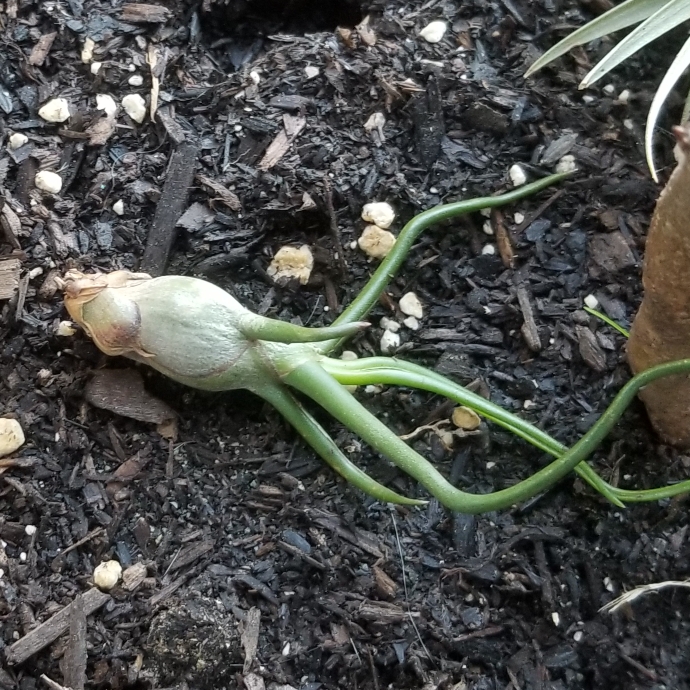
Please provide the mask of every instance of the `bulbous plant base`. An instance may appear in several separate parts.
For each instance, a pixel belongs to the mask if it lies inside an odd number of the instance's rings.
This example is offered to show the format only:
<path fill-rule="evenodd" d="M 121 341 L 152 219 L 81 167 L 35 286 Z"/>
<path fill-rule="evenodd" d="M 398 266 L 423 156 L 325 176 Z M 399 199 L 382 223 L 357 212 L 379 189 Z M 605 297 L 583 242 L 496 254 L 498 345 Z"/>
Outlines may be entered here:
<path fill-rule="evenodd" d="M 690 358 L 690 126 L 675 128 L 678 164 L 661 194 L 655 209 L 646 242 L 643 275 L 644 297 L 631 329 L 627 353 L 632 371 L 637 374 L 659 364 Z M 639 396 L 644 403 L 653 427 L 665 442 L 680 448 L 690 448 L 690 376 L 678 375 L 654 382 L 641 391 Z"/>

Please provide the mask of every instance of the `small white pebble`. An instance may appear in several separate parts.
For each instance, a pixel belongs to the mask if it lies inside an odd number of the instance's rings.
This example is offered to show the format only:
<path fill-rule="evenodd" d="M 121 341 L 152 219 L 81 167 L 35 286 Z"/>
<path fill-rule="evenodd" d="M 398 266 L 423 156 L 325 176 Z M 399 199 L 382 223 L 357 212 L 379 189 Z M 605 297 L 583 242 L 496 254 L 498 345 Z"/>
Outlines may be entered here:
<path fill-rule="evenodd" d="M 519 212 L 516 212 L 513 217 L 514 223 L 518 225 L 522 223 L 525 219 L 525 215 Z"/>
<path fill-rule="evenodd" d="M 96 94 L 96 103 L 98 111 L 104 111 L 108 117 L 114 117 L 117 112 L 118 107 L 113 97 L 108 94 Z"/>
<path fill-rule="evenodd" d="M 139 74 L 135 74 L 130 76 L 127 83 L 131 86 L 136 87 L 142 86 L 144 82 L 143 76 Z"/>
<path fill-rule="evenodd" d="M 560 624 L 560 616 L 557 612 L 553 612 L 551 615 L 552 620 L 554 625 L 558 627 Z"/>
<path fill-rule="evenodd" d="M 489 218 L 491 217 L 492 209 L 488 208 L 482 208 L 484 209 L 480 209 L 480 215 L 485 216 L 483 217 Z"/>
<path fill-rule="evenodd" d="M 142 123 L 146 115 L 146 104 L 144 98 L 138 94 L 128 94 L 121 101 L 122 106 L 131 119 L 140 124 Z"/>
<path fill-rule="evenodd" d="M 0 418 L 0 457 L 8 455 L 16 451 L 24 444 L 25 440 L 24 433 L 20 424 L 17 420 L 8 418 Z"/>
<path fill-rule="evenodd" d="M 26 552 L 20 552 L 19 557 L 20 562 L 24 562 L 27 560 L 27 556 Z"/>
<path fill-rule="evenodd" d="M 70 118 L 69 103 L 66 98 L 56 98 L 49 101 L 40 108 L 38 113 L 41 118 L 49 122 L 56 123 L 60 123 L 65 121 Z"/>
<path fill-rule="evenodd" d="M 589 104 L 593 103 L 596 99 L 594 95 L 588 94 L 582 95 L 582 99 L 585 104 Z"/>
<path fill-rule="evenodd" d="M 364 390 L 366 394 L 372 395 L 379 394 L 382 390 L 381 386 L 373 385 L 367 385 Z"/>
<path fill-rule="evenodd" d="M 385 229 L 389 228 L 395 218 L 395 212 L 391 205 L 385 202 L 372 202 L 364 205 L 361 215 L 362 219 L 379 227 Z"/>
<path fill-rule="evenodd" d="M 623 105 L 627 105 L 630 99 L 631 94 L 629 90 L 627 89 L 626 89 L 622 91 L 621 92 L 618 97 L 618 102 Z"/>
<path fill-rule="evenodd" d="M 0 579 L 2 579 L 4 575 L 4 570 L 0 568 Z"/>
<path fill-rule="evenodd" d="M 605 587 L 607 591 L 612 592 L 613 592 L 615 588 L 613 583 L 611 579 L 609 577 L 605 577 L 603 581 Z"/>
<path fill-rule="evenodd" d="M 95 42 L 92 38 L 87 37 L 84 41 L 81 52 L 81 61 L 85 64 L 90 63 L 93 57 L 94 50 L 95 46 Z"/>
<path fill-rule="evenodd" d="M 8 143 L 9 149 L 13 151 L 18 149 L 25 145 L 29 140 L 25 134 L 21 133 L 13 133 L 9 138 Z"/>
<path fill-rule="evenodd" d="M 483 247 L 481 251 L 482 255 L 495 255 L 496 251 L 496 250 L 493 244 L 488 244 Z"/>
<path fill-rule="evenodd" d="M 584 299 L 584 303 L 588 308 L 592 309 L 596 309 L 599 305 L 598 299 L 592 294 L 588 294 Z"/>
<path fill-rule="evenodd" d="M 287 657 L 290 653 L 291 647 L 290 642 L 286 642 L 283 647 L 281 652 L 282 656 Z"/>
<path fill-rule="evenodd" d="M 419 35 L 429 43 L 434 44 L 439 43 L 443 38 L 446 32 L 447 28 L 446 22 L 439 20 L 430 23 L 420 30 Z"/>
<path fill-rule="evenodd" d="M 400 297 L 399 306 L 400 310 L 406 315 L 415 317 L 418 319 L 423 319 L 423 306 L 417 296 L 414 292 L 409 292 Z"/>
<path fill-rule="evenodd" d="M 415 331 L 419 330 L 420 325 L 418 319 L 413 316 L 409 316 L 402 321 L 404 325 L 411 330 Z"/>
<path fill-rule="evenodd" d="M 567 154 L 560 159 L 557 164 L 555 168 L 555 173 L 569 173 L 574 172 L 577 168 L 575 157 L 571 154 Z"/>
<path fill-rule="evenodd" d="M 61 191 L 63 180 L 57 173 L 50 171 L 40 171 L 36 174 L 34 182 L 37 188 L 48 193 L 57 194 Z"/>
<path fill-rule="evenodd" d="M 74 324 L 70 321 L 61 321 L 56 329 L 56 335 L 63 337 L 71 337 L 75 335 L 76 331 Z"/>
<path fill-rule="evenodd" d="M 381 228 L 376 225 L 369 225 L 364 230 L 357 243 L 361 250 L 369 256 L 373 258 L 383 258 L 388 255 L 395 243 L 396 239 L 394 235 L 389 231 Z"/>
<path fill-rule="evenodd" d="M 341 353 L 340 359 L 344 361 L 353 361 L 358 359 L 358 355 L 354 352 L 349 350 L 346 350 Z"/>
<path fill-rule="evenodd" d="M 521 166 L 517 164 L 513 164 L 509 170 L 509 176 L 513 185 L 516 187 L 523 185 L 527 182 L 527 176 L 525 172 Z"/>
<path fill-rule="evenodd" d="M 351 250 L 355 250 L 357 248 L 358 244 L 356 240 L 352 240 L 354 241 L 350 242 L 349 246 Z"/>
<path fill-rule="evenodd" d="M 124 213 L 124 203 L 122 199 L 120 199 L 115 202 L 112 207 L 113 212 L 119 216 L 122 216 Z"/>
<path fill-rule="evenodd" d="M 387 317 L 382 317 L 380 323 L 380 327 L 386 330 L 393 331 L 391 332 L 397 333 L 400 329 L 400 324 L 396 321 L 392 320 Z"/>
<path fill-rule="evenodd" d="M 573 634 L 573 638 L 575 642 L 579 642 L 583 639 L 583 635 L 584 635 L 582 631 L 577 631 Z"/>
<path fill-rule="evenodd" d="M 101 68 L 103 63 L 101 62 L 96 61 L 91 63 L 90 67 L 90 71 L 93 76 L 97 75 Z"/>
<path fill-rule="evenodd" d="M 110 560 L 100 564 L 94 569 L 93 576 L 94 585 L 103 590 L 108 591 L 114 588 L 117 584 L 122 573 L 122 568 L 119 562 L 114 560 Z"/>
<path fill-rule="evenodd" d="M 492 468 L 496 466 L 496 462 L 492 461 L 488 461 L 485 466 L 487 470 L 491 470 Z"/>
<path fill-rule="evenodd" d="M 37 527 L 34 525 L 30 524 L 25 526 L 25 532 L 28 536 L 32 536 L 36 534 L 37 532 Z"/>
<path fill-rule="evenodd" d="M 383 354 L 389 354 L 395 351 L 400 346 L 401 339 L 399 334 L 389 330 L 385 330 L 380 341 L 380 347 Z"/>
<path fill-rule="evenodd" d="M 533 408 L 536 407 L 536 403 L 532 400 L 526 399 L 523 403 L 523 409 L 528 410 Z"/>
<path fill-rule="evenodd" d="M 291 281 L 293 279 L 297 279 L 301 285 L 305 285 L 309 280 L 314 264 L 313 254 L 307 245 L 303 245 L 298 248 L 290 246 L 284 246 L 280 248 L 273 258 L 267 270 L 268 275 L 278 283 Z"/>
<path fill-rule="evenodd" d="M 44 271 L 42 267 L 38 266 L 29 271 L 28 275 L 30 279 L 34 279 L 39 276 L 43 274 Z"/>
<path fill-rule="evenodd" d="M 258 85 L 260 83 L 261 79 L 259 72 L 255 70 L 251 70 L 253 71 L 250 71 L 249 76 L 254 85 Z"/>
<path fill-rule="evenodd" d="M 363 126 L 366 131 L 370 132 L 374 130 L 381 130 L 385 126 L 386 122 L 385 116 L 382 112 L 378 111 L 371 114 Z M 366 217 L 365 220 L 369 220 Z"/>
<path fill-rule="evenodd" d="M 634 123 L 632 119 L 627 118 L 623 120 L 623 126 L 627 129 L 631 131 L 634 129 Z"/>
<path fill-rule="evenodd" d="M 603 87 L 602 91 L 607 95 L 613 95 L 615 92 L 615 88 L 613 84 L 608 84 Z"/>
<path fill-rule="evenodd" d="M 312 79 L 318 76 L 320 72 L 319 68 L 315 66 L 306 66 L 304 70 L 305 75 L 308 80 Z"/>
<path fill-rule="evenodd" d="M 488 220 L 483 223 L 482 227 L 482 231 L 487 235 L 492 236 L 494 235 L 494 229 L 492 224 L 490 220 Z"/>

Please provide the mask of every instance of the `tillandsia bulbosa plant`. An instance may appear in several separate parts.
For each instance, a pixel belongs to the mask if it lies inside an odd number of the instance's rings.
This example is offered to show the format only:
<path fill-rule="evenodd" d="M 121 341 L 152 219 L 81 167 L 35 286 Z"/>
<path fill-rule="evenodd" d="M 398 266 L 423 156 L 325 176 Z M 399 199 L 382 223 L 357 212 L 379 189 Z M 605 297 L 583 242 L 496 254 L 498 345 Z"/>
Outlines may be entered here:
<path fill-rule="evenodd" d="M 350 336 L 367 326 L 364 319 L 401 266 L 419 234 L 431 225 L 463 214 L 515 202 L 563 179 L 566 175 L 553 175 L 505 194 L 442 205 L 419 214 L 403 228 L 394 247 L 350 306 L 329 327 L 307 328 L 255 315 L 220 288 L 197 278 L 178 276 L 153 277 L 122 271 L 106 274 L 85 275 L 71 270 L 63 279 L 66 308 L 105 354 L 122 355 L 150 366 L 182 384 L 203 390 L 218 391 L 242 388 L 250 390 L 273 405 L 333 469 L 358 488 L 380 501 L 411 505 L 424 504 L 423 500 L 403 496 L 375 481 L 350 461 L 292 391 L 303 393 L 417 481 L 451 511 L 478 513 L 506 508 L 547 490 L 573 470 L 618 507 L 627 502 L 655 500 L 690 491 L 690 481 L 651 490 L 633 491 L 612 487 L 584 462 L 618 420 L 640 388 L 664 375 L 690 371 L 690 361 L 671 363 L 645 371 L 626 385 L 594 427 L 570 450 L 539 429 L 434 371 L 393 357 L 374 357 L 348 361 L 328 357 Z M 356 400 L 346 387 L 370 384 L 396 385 L 433 392 L 468 407 L 555 457 L 552 463 L 514 486 L 485 495 L 470 494 L 455 487 L 434 467 Z"/>
<path fill-rule="evenodd" d="M 581 89 L 589 87 L 645 46 L 668 33 L 690 19 L 690 0 L 626 0 L 567 36 L 542 55 L 528 70 L 525 76 L 528 77 L 574 48 L 591 42 L 637 24 L 638 26 L 610 51 L 589 71 L 580 84 Z M 645 156 L 655 182 L 657 178 L 653 157 L 653 135 L 662 108 L 673 88 L 690 65 L 690 38 L 688 38 L 675 57 L 662 80 L 651 104 L 647 119 L 645 135 Z M 682 123 L 686 122 L 690 113 L 690 92 L 681 119 Z"/>

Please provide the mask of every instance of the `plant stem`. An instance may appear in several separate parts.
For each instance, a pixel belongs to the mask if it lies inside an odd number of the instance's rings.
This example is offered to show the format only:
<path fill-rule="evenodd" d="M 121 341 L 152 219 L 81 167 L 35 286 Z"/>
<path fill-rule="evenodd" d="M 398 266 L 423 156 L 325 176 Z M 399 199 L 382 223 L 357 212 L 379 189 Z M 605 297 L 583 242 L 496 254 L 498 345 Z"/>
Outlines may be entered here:
<path fill-rule="evenodd" d="M 326 432 L 291 393 L 291 392 L 281 385 L 270 385 L 261 387 L 260 396 L 277 409 L 283 416 L 311 446 L 330 467 L 354 486 L 379 501 L 407 505 L 424 505 L 426 501 L 408 498 L 400 495 L 379 483 L 361 470 L 348 459 Z"/>
<path fill-rule="evenodd" d="M 542 179 L 500 195 L 488 197 L 482 197 L 446 204 L 425 211 L 417 215 L 406 224 L 400 233 L 393 248 L 379 266 L 363 289 L 353 301 L 334 322 L 333 326 L 359 321 L 367 315 L 376 303 L 386 286 L 396 274 L 405 260 L 412 246 L 421 233 L 432 225 L 465 214 L 506 205 L 530 196 L 570 176 L 572 173 L 562 173 L 548 176 Z M 342 343 L 342 339 L 335 339 L 319 345 L 319 350 L 324 353 L 329 353 Z"/>
<path fill-rule="evenodd" d="M 538 448 L 556 457 L 562 456 L 569 449 L 533 425 L 447 378 L 418 365 L 395 359 L 379 357 L 350 361 L 328 359 L 322 362 L 324 369 L 343 385 L 391 384 L 424 390 L 449 398 L 459 404 L 470 408 Z M 626 507 L 615 494 L 616 489 L 606 482 L 584 462 L 576 467 L 575 471 L 597 491 L 615 505 L 621 508 Z"/>
<path fill-rule="evenodd" d="M 273 342 L 292 343 L 309 343 L 323 341 L 336 338 L 347 338 L 368 327 L 369 323 L 358 321 L 349 322 L 337 325 L 315 328 L 304 327 L 290 323 L 264 317 L 254 314 L 246 314 L 241 317 L 238 327 L 242 334 L 250 340 L 261 340 Z"/>
<path fill-rule="evenodd" d="M 323 367 L 341 383 L 347 385 L 390 384 L 422 389 L 447 397 L 469 407 L 537 447 L 558 458 L 566 454 L 569 448 L 528 422 L 475 394 L 456 383 L 436 373 L 418 365 L 395 359 L 379 357 L 350 361 L 327 359 L 322 361 Z M 623 508 L 625 503 L 657 501 L 690 492 L 690 480 L 652 489 L 630 490 L 614 487 L 601 478 L 593 469 L 584 462 L 574 468 L 580 476 L 615 505 Z M 636 377 L 626 385 L 641 387 L 647 384 Z M 682 362 L 670 363 L 683 369 L 686 365 Z M 669 375 L 674 372 L 661 372 L 660 376 Z"/>
<path fill-rule="evenodd" d="M 401 440 L 357 401 L 317 362 L 306 362 L 283 377 L 285 382 L 308 395 L 349 428 L 357 433 L 376 450 L 384 455 L 422 484 L 445 506 L 457 512 L 478 513 L 504 509 L 534 496 L 550 488 L 591 454 L 610 431 L 642 387 L 661 377 L 690 372 L 690 359 L 656 366 L 639 374 L 626 384 L 592 428 L 570 449 L 546 467 L 514 486 L 485 495 L 470 494 L 454 487 L 426 460 Z"/>

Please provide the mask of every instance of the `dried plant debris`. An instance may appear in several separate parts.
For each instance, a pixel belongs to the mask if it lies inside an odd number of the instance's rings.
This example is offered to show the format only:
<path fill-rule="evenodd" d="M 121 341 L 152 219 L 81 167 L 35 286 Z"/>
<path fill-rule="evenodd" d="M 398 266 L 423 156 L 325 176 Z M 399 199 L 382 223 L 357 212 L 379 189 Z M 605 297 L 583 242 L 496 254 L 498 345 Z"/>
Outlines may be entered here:
<path fill-rule="evenodd" d="M 162 424 L 176 417 L 176 413 L 164 402 L 156 398 L 146 391 L 142 375 L 135 369 L 101 369 L 94 372 L 85 389 L 85 399 L 92 405 L 139 421 L 156 424 Z"/>

